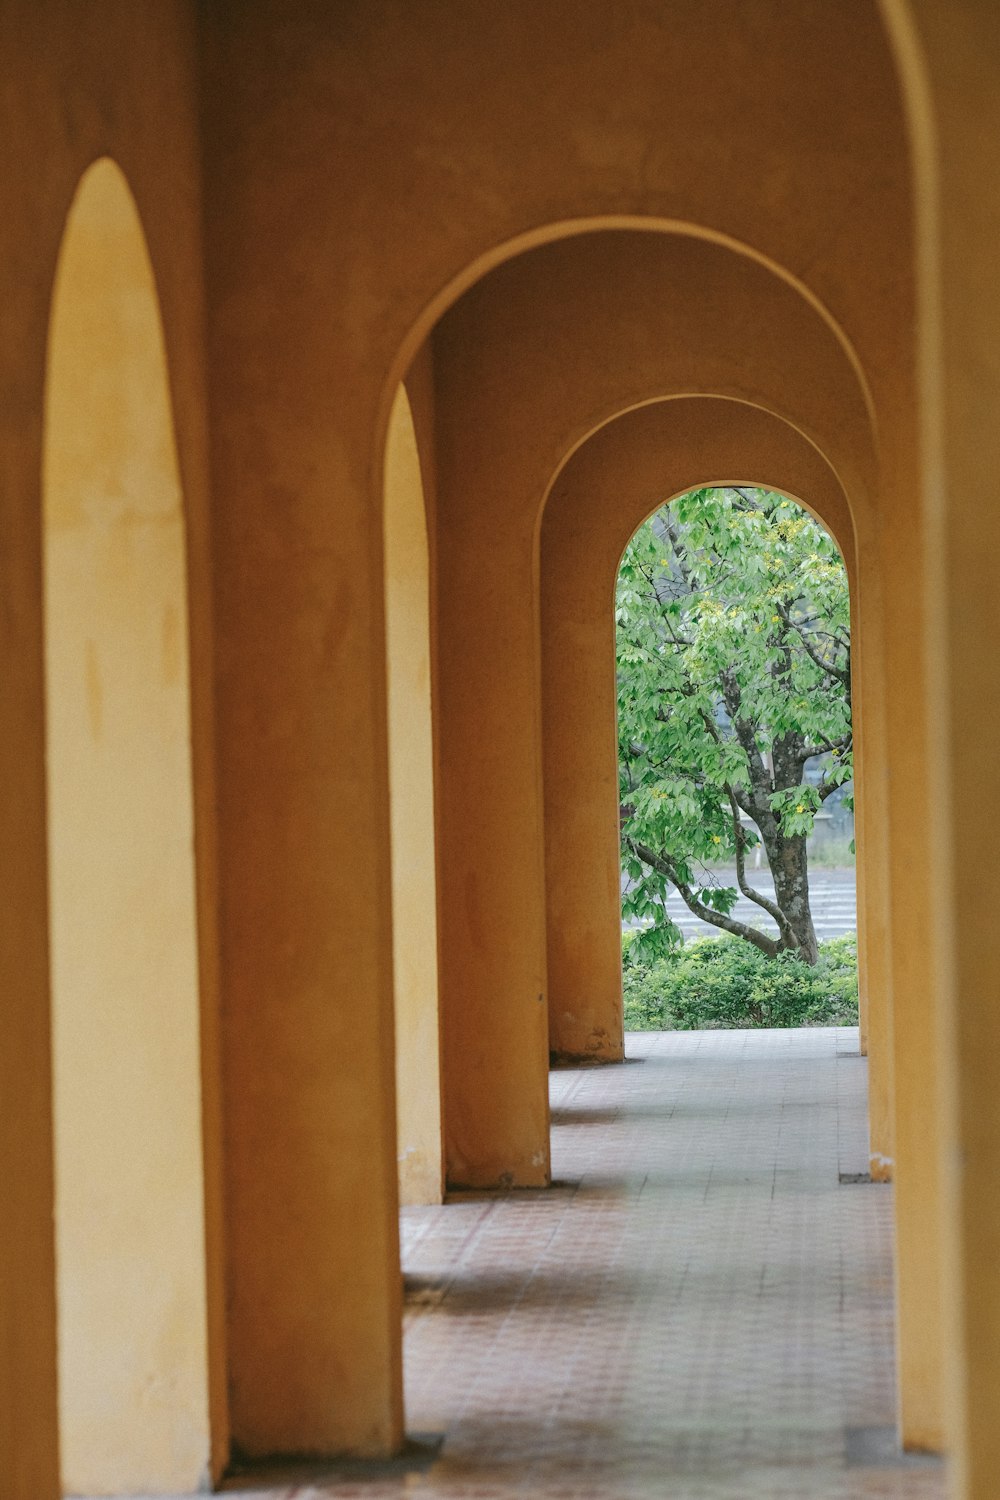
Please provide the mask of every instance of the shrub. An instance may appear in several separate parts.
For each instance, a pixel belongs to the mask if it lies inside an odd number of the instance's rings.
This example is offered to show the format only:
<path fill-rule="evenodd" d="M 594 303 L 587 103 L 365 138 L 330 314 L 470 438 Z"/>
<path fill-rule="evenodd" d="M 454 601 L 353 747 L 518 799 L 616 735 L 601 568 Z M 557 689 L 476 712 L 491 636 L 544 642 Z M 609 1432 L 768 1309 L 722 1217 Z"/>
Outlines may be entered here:
<path fill-rule="evenodd" d="M 858 1024 L 856 939 L 851 935 L 821 943 L 819 963 L 813 968 L 788 952 L 771 960 L 741 938 L 725 936 L 693 940 L 650 963 L 631 955 L 627 934 L 624 949 L 625 1025 L 630 1030 L 728 1029 L 844 1025 Z"/>

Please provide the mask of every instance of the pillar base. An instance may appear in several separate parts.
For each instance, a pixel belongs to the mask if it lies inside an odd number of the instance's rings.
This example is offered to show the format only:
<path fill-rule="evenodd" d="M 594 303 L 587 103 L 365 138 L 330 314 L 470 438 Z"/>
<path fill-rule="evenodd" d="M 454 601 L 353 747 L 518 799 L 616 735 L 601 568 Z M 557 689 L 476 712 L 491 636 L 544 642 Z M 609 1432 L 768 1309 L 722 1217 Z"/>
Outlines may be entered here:
<path fill-rule="evenodd" d="M 571 1069 L 601 1066 L 624 1063 L 626 1059 L 623 1047 L 614 1047 L 609 1044 L 599 1049 L 587 1050 L 580 1052 L 563 1050 L 549 1051 L 549 1069 Z"/>

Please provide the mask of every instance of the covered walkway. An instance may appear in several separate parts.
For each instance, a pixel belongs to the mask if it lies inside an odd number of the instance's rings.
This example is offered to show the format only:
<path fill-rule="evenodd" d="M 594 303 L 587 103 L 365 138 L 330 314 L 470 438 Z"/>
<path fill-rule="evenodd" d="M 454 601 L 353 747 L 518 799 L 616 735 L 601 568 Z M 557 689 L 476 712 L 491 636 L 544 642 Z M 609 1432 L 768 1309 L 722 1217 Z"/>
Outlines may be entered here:
<path fill-rule="evenodd" d="M 856 1181 L 867 1165 L 864 1112 L 866 1071 L 853 1030 L 632 1035 L 624 1067 L 557 1072 L 552 1079 L 554 1188 L 550 1191 L 457 1195 L 445 1206 L 403 1212 L 408 1311 L 405 1341 L 408 1429 L 421 1437 L 409 1459 L 398 1464 L 230 1483 L 235 1493 L 354 1497 L 668 1497 L 672 1500 L 858 1500 L 875 1495 L 927 1500 L 944 1496 L 944 1470 L 935 1459 L 899 1459 L 894 1452 L 891 1188 Z"/>

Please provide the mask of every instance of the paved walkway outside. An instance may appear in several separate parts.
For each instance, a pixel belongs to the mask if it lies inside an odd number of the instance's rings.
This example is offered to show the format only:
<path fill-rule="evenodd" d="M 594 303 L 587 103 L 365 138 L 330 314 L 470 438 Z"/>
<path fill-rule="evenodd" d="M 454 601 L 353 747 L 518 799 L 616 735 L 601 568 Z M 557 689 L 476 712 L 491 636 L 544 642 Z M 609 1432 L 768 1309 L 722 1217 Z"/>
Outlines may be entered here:
<path fill-rule="evenodd" d="M 403 1217 L 408 1294 L 405 1370 L 410 1431 L 444 1436 L 441 1448 L 394 1468 L 348 1469 L 267 1489 L 272 1496 L 497 1500 L 526 1495 L 562 1500 L 758 1500 L 943 1499 L 944 1470 L 929 1460 L 897 1464 L 893 1449 L 891 1188 L 839 1181 L 865 1169 L 864 1068 L 853 1030 L 641 1034 L 629 1038 L 630 1063 L 622 1067 L 556 1073 L 552 1081 L 556 1186 L 550 1191 L 466 1196 L 441 1208 L 406 1210 Z"/>
<path fill-rule="evenodd" d="M 855 868 L 827 868 L 813 865 L 809 872 L 810 904 L 817 936 L 821 941 L 857 931 Z M 719 935 L 719 929 L 693 915 L 675 890 L 671 889 L 666 902 L 667 913 L 680 928 L 684 939 Z M 740 894 L 732 914 L 738 919 L 774 936 L 778 934 L 777 925 L 760 906 Z M 774 899 L 774 883 L 766 867 L 759 870 L 749 869 L 746 874 L 749 884 L 765 896 Z M 723 868 L 713 872 L 716 884 L 737 887 L 736 870 Z"/>

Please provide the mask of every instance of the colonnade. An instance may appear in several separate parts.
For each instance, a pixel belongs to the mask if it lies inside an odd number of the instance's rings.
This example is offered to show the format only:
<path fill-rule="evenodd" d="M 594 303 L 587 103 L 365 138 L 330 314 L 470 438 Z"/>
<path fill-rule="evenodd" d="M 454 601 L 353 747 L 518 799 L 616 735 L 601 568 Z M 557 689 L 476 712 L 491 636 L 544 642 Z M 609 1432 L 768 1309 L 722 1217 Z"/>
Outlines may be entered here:
<path fill-rule="evenodd" d="M 987 882 L 968 887 L 991 789 L 996 688 L 991 586 L 998 298 L 989 269 L 1000 205 L 984 167 L 999 138 L 1000 27 L 985 0 L 867 2 L 831 8 L 741 0 L 722 19 L 685 0 L 629 0 L 614 16 L 586 0 L 478 6 L 474 28 L 451 5 L 338 9 L 228 0 L 208 6 L 12 1 L 0 7 L 3 119 L 22 148 L 0 188 L 0 286 L 9 315 L 0 338 L 0 827 L 9 879 L 0 914 L 0 1191 L 7 1228 L 0 1250 L 0 1492 L 20 1500 L 75 1490 L 192 1492 L 238 1455 L 387 1455 L 403 1438 L 398 1202 L 439 1200 L 445 1188 L 547 1185 L 549 1056 L 617 1063 L 622 1051 L 611 596 L 627 537 L 663 501 L 695 484 L 749 482 L 791 493 L 827 524 L 847 559 L 855 620 L 862 999 L 870 1064 L 872 1175 L 895 1179 L 901 1441 L 956 1455 L 956 1496 L 992 1500 L 999 1474 L 1000 1300 L 993 1253 L 1000 1115 L 990 1075 L 997 975 Z M 123 1346 L 121 1288 L 147 1310 L 150 1347 Z M 927 829 L 947 874 L 928 869 Z"/>

